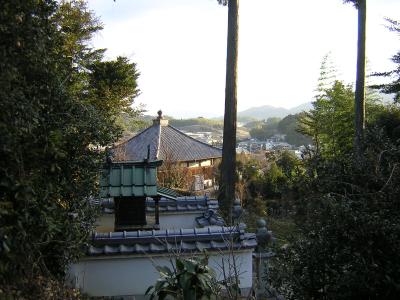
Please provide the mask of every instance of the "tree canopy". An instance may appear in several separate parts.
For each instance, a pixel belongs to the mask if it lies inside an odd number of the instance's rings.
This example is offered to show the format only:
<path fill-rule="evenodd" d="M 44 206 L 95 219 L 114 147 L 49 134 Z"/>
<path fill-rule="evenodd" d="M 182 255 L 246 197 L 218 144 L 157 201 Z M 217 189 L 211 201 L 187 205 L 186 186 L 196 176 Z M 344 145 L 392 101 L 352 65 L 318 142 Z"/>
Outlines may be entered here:
<path fill-rule="evenodd" d="M 395 102 L 400 103 L 400 49 L 391 59 L 397 66 L 396 68 L 390 71 L 374 73 L 373 76 L 381 76 L 391 78 L 392 82 L 384 84 L 371 86 L 374 88 L 380 89 L 381 92 L 388 94 L 394 94 L 394 98 Z M 390 19 L 386 19 L 389 24 L 388 29 L 400 35 L 400 22 Z"/>

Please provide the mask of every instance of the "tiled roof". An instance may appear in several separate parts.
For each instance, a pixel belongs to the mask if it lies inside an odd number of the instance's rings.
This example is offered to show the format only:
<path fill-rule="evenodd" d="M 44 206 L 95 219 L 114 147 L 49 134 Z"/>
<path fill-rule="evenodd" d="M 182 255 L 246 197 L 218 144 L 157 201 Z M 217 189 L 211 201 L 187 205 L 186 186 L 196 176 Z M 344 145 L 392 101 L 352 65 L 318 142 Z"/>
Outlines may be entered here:
<path fill-rule="evenodd" d="M 171 199 L 175 199 L 181 195 L 174 190 L 164 187 L 158 187 L 157 190 L 158 195 L 159 195 L 166 198 Z"/>
<path fill-rule="evenodd" d="M 206 228 L 185 229 L 171 230 L 136 231 L 128 232 L 96 233 L 93 237 L 87 253 L 89 256 L 110 255 L 139 254 L 178 252 L 200 252 L 204 250 L 213 251 L 226 250 L 232 248 L 236 250 L 245 249 L 252 249 L 257 246 L 256 237 L 254 233 L 245 233 L 243 228 L 233 227 L 211 227 Z"/>
<path fill-rule="evenodd" d="M 162 197 L 159 202 L 159 212 L 172 212 L 176 211 L 180 212 L 195 211 L 205 211 L 209 209 L 218 209 L 219 205 L 218 204 L 218 200 L 214 199 L 209 199 L 203 196 L 198 197 L 179 197 L 175 200 L 166 199 Z M 151 198 L 147 198 L 146 205 L 146 212 L 155 212 L 155 201 Z"/>
<path fill-rule="evenodd" d="M 187 135 L 175 128 L 169 125 L 163 125 L 159 123 L 152 124 L 153 125 L 127 141 L 118 145 L 115 149 L 116 152 L 123 157 L 123 160 L 142 160 L 148 156 L 148 148 L 150 151 L 150 160 L 160 160 L 176 162 L 177 161 L 196 161 L 213 158 L 220 158 L 222 155 L 222 150 L 197 140 Z"/>
<path fill-rule="evenodd" d="M 210 209 L 218 210 L 219 206 L 218 204 L 218 200 L 214 199 L 210 199 L 204 196 L 192 196 L 188 197 L 178 197 L 174 200 L 165 198 L 161 198 L 159 201 L 159 209 L 160 213 L 167 212 L 177 212 L 200 211 L 206 211 Z M 108 199 L 92 200 L 93 204 L 100 205 L 109 212 L 113 212 L 114 206 L 113 198 L 106 198 Z M 150 213 L 155 212 L 155 201 L 151 198 L 146 198 L 146 211 Z"/>
<path fill-rule="evenodd" d="M 104 167 L 100 181 L 100 197 L 118 197 L 122 196 L 126 197 L 158 196 L 157 179 L 157 173 L 156 168 L 162 164 L 162 161 L 158 160 L 159 161 L 130 161 L 114 162 Z"/>
<path fill-rule="evenodd" d="M 223 218 L 219 215 L 218 211 L 217 211 L 213 209 L 209 209 L 202 214 L 204 215 L 195 218 L 196 222 L 200 227 L 215 226 L 225 226 L 225 222 Z"/>

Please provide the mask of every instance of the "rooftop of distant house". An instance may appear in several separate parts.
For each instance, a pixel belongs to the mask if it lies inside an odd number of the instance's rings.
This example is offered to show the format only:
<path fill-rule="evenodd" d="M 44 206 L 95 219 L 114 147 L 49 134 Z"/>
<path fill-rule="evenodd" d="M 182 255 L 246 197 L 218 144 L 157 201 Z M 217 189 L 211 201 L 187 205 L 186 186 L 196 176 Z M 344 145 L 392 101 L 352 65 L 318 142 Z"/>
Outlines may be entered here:
<path fill-rule="evenodd" d="M 120 161 L 129 160 L 142 160 L 146 158 L 153 160 L 161 160 L 174 162 L 197 161 L 222 157 L 222 151 L 221 149 L 202 142 L 188 135 L 168 124 L 168 120 L 163 118 L 161 109 L 157 118 L 153 120 L 153 125 L 126 141 L 120 144 L 113 149 L 115 159 Z"/>

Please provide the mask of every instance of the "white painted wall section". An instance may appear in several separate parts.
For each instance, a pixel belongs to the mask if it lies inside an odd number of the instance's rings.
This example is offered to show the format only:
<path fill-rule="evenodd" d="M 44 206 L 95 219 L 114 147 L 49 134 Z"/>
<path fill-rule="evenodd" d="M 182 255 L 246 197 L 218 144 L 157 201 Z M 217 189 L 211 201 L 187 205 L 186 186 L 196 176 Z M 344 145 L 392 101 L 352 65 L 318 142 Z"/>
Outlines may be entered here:
<path fill-rule="evenodd" d="M 160 256 L 150 255 L 148 256 L 123 256 L 88 258 L 70 266 L 68 273 L 68 283 L 91 296 L 139 296 L 137 299 L 144 295 L 148 287 L 155 284 L 156 280 L 160 277 L 154 265 L 167 266 L 171 266 L 168 256 Z M 243 289 L 249 289 L 252 285 L 252 249 L 235 252 L 234 256 L 239 269 L 240 277 L 240 287 Z M 225 262 L 225 268 L 228 268 L 228 259 L 232 260 L 232 256 L 226 252 L 220 253 L 209 253 L 209 265 L 216 273 L 217 279 L 223 279 L 223 275 L 221 267 L 223 259 Z"/>
<path fill-rule="evenodd" d="M 193 212 L 168 212 L 160 213 L 159 217 L 160 219 L 160 229 L 166 230 L 167 229 L 175 229 L 186 228 L 184 229 L 194 228 L 198 227 L 195 218 L 203 215 L 203 212 L 199 211 L 195 211 Z"/>

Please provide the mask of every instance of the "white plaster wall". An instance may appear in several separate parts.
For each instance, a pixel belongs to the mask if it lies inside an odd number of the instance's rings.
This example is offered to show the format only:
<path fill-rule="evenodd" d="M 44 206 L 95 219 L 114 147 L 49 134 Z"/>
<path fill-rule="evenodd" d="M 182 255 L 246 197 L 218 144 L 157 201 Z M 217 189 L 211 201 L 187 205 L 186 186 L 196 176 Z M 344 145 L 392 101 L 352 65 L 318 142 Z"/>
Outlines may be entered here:
<path fill-rule="evenodd" d="M 193 228 L 198 227 L 195 218 L 203 215 L 203 211 L 193 211 L 189 212 L 164 212 L 159 214 L 160 222 L 160 229 L 170 229 L 189 228 Z M 114 222 L 115 218 L 114 214 L 102 214 L 96 222 L 96 232 L 110 232 L 114 231 Z M 154 218 L 154 213 L 147 213 L 147 218 Z"/>
<path fill-rule="evenodd" d="M 177 213 L 173 212 L 167 213 L 160 213 L 159 217 L 160 223 L 160 229 L 173 229 L 186 228 L 186 229 L 198 227 L 195 218 L 203 215 L 203 212 L 197 211 L 195 212 L 181 212 Z"/>
<path fill-rule="evenodd" d="M 104 257 L 85 259 L 75 264 L 71 265 L 68 274 L 68 283 L 91 296 L 137 296 L 144 295 L 148 287 L 155 284 L 156 280 L 160 277 L 154 266 L 157 265 L 171 267 L 168 256 L 124 256 L 116 256 L 114 257 Z M 236 252 L 234 256 L 239 267 L 240 279 L 240 287 L 245 290 L 252 287 L 252 250 Z M 209 265 L 216 273 L 217 279 L 223 279 L 221 268 L 223 258 L 225 262 L 225 267 L 228 268 L 227 260 L 233 257 L 226 253 L 209 253 Z M 137 299 L 143 298 L 139 296 Z"/>
<path fill-rule="evenodd" d="M 205 160 L 200 162 L 200 166 L 203 166 L 201 167 L 206 166 L 211 166 L 212 165 L 211 160 Z"/>

